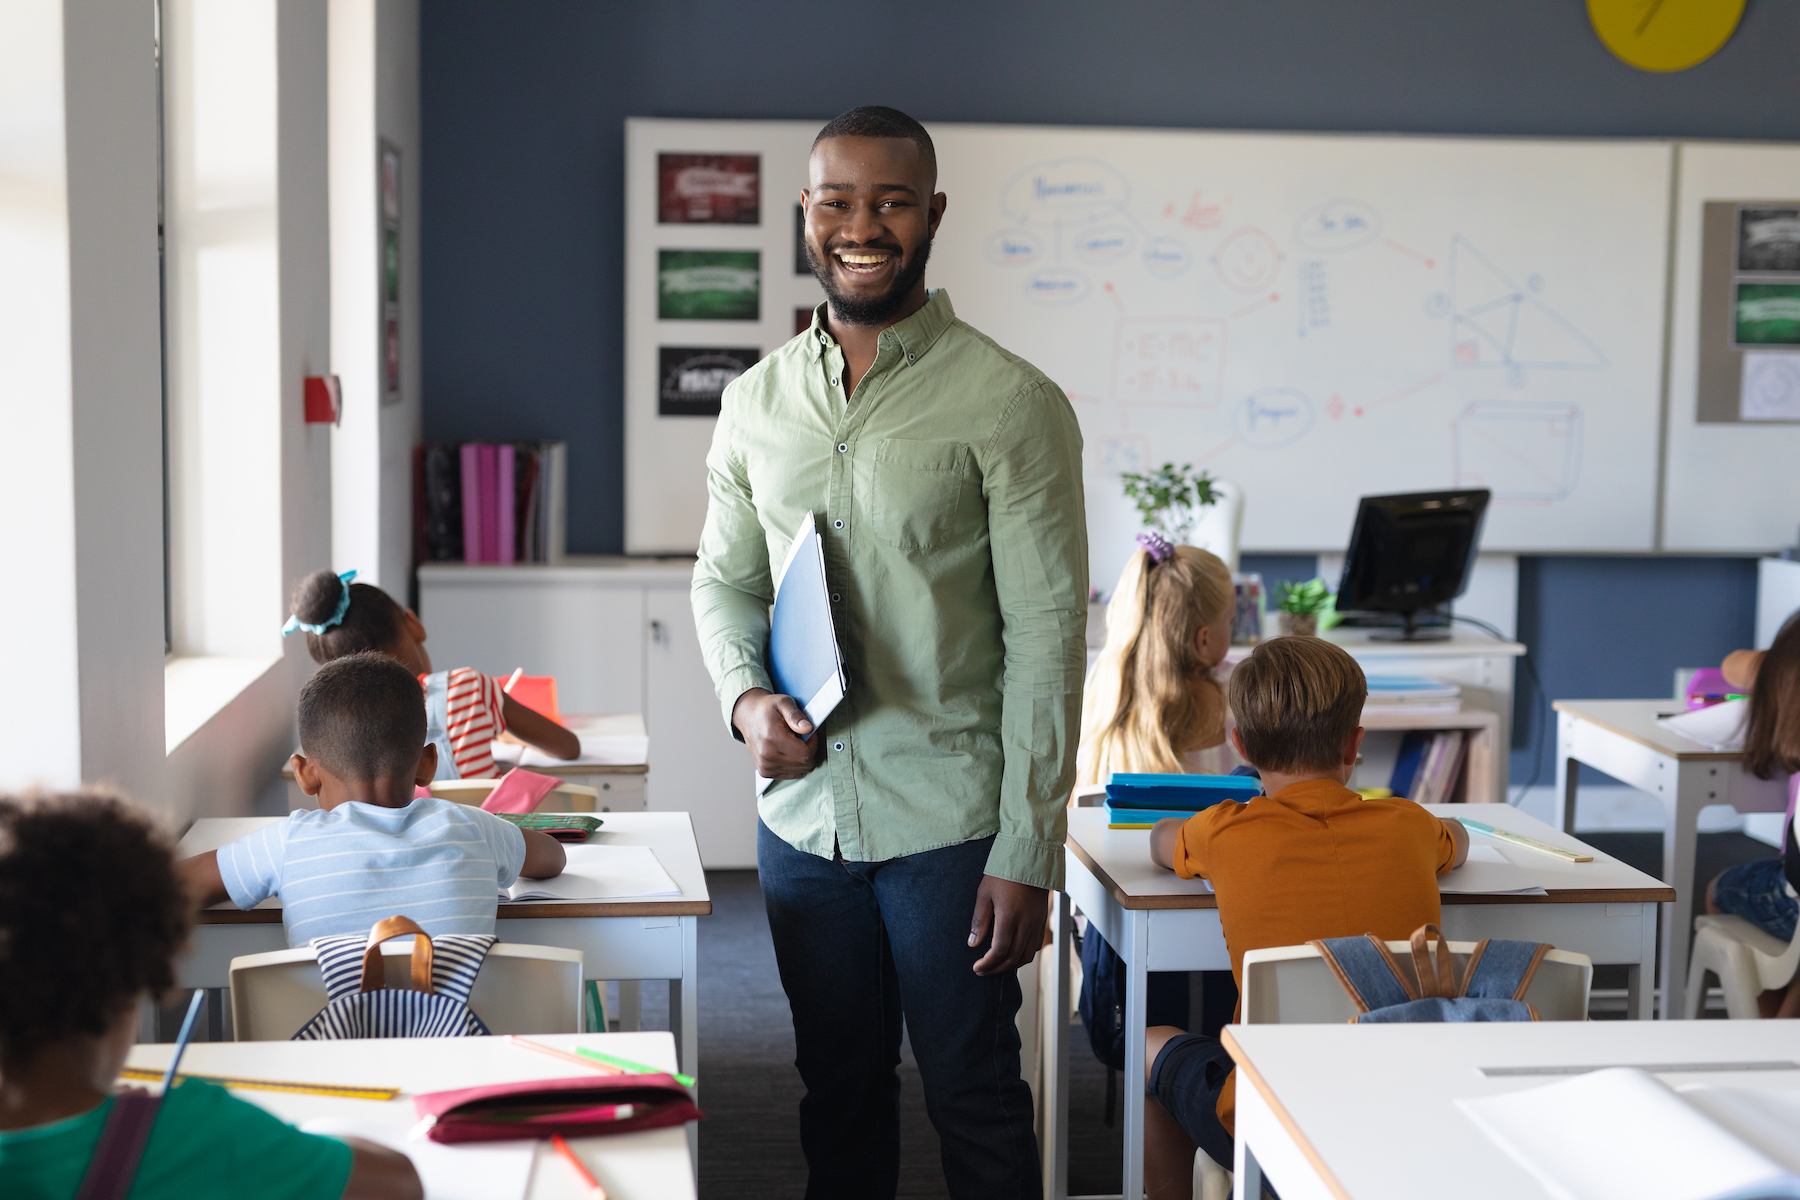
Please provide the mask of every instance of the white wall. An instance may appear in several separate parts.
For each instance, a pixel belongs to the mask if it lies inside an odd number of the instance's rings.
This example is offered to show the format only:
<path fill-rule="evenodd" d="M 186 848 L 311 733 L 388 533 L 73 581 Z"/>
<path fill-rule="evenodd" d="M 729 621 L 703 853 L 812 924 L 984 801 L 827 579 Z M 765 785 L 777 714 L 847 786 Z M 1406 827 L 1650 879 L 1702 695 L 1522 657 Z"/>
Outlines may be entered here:
<path fill-rule="evenodd" d="M 343 417 L 333 436 L 333 567 L 359 570 L 359 580 L 381 586 L 405 604 L 410 575 L 412 527 L 411 448 L 420 438 L 421 418 L 418 244 L 420 169 L 417 0 L 330 0 L 330 98 L 332 361 L 343 388 Z M 382 405 L 383 352 L 379 293 L 382 263 L 378 145 L 385 138 L 401 153 L 401 397 L 399 403 Z"/>

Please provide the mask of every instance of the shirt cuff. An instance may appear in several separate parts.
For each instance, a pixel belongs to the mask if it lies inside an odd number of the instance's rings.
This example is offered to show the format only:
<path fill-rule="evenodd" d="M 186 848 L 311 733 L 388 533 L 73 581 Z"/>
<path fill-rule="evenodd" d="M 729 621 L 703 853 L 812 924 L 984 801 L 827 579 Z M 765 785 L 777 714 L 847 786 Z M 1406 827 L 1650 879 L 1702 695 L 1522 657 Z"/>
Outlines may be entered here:
<path fill-rule="evenodd" d="M 749 689 L 760 688 L 773 692 L 774 686 L 766 671 L 750 664 L 728 669 L 720 678 L 717 687 L 717 693 L 721 701 L 723 717 L 728 729 L 737 740 L 742 741 L 742 736 L 732 723 L 732 715 L 737 702 Z"/>
<path fill-rule="evenodd" d="M 1034 887 L 1055 891 L 1062 889 L 1064 881 L 1064 848 L 1062 844 L 1037 841 L 1001 833 L 996 836 L 985 869 L 986 874 Z"/>
<path fill-rule="evenodd" d="M 1190 857 L 1186 835 L 1188 826 L 1185 821 L 1178 833 L 1176 846 L 1172 857 L 1174 870 L 1180 878 L 1190 879 L 1203 877 L 1203 867 Z"/>
<path fill-rule="evenodd" d="M 241 910 L 249 911 L 267 897 L 254 895 L 251 889 L 246 887 L 238 868 L 235 852 L 229 855 L 225 852 L 230 848 L 229 844 L 217 851 L 215 856 L 222 882 L 232 903 Z"/>

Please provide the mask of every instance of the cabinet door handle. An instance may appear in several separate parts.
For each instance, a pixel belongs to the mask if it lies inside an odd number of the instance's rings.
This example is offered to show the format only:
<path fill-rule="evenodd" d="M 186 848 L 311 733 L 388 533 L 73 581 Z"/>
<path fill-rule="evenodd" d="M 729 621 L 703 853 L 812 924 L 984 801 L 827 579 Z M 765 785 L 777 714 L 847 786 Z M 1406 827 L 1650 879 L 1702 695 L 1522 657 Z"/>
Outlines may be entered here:
<path fill-rule="evenodd" d="M 650 625 L 653 643 L 660 645 L 665 643 L 665 632 L 663 624 L 660 620 L 651 620 Z"/>

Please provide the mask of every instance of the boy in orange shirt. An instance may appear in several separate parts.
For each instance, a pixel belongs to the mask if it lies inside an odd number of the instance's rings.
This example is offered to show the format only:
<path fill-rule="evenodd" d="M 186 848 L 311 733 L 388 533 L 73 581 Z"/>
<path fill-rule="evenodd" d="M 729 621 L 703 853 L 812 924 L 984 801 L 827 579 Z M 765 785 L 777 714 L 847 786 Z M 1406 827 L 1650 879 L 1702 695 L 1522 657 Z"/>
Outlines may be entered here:
<path fill-rule="evenodd" d="M 1206 877 L 1213 885 L 1234 975 L 1241 984 L 1242 955 L 1249 950 L 1369 933 L 1384 939 L 1406 939 L 1417 927 L 1441 919 L 1436 877 L 1465 861 L 1469 838 L 1459 822 L 1440 820 L 1406 798 L 1366 800 L 1345 786 L 1356 764 L 1364 731 L 1358 724 L 1367 693 L 1365 674 L 1347 651 L 1319 638 L 1283 637 L 1260 644 L 1230 677 L 1229 702 L 1238 722 L 1230 737 L 1241 756 L 1260 770 L 1265 794 L 1246 803 L 1222 802 L 1188 819 L 1159 820 L 1151 834 L 1151 858 L 1185 878 Z M 1188 1196 L 1196 1145 L 1231 1170 L 1234 1093 L 1231 1059 L 1215 1039 L 1160 1025 L 1147 1030 L 1146 1178 L 1148 1197 Z"/>

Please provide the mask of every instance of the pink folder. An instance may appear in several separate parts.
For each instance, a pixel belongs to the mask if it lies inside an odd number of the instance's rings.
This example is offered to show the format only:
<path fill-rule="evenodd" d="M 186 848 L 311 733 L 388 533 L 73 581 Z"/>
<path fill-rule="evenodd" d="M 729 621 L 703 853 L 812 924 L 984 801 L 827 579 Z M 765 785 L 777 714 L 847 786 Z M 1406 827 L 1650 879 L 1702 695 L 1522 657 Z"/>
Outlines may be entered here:
<path fill-rule="evenodd" d="M 463 519 L 464 562 L 474 563 L 483 562 L 481 530 L 481 492 L 479 462 L 479 446 L 474 443 L 463 443 L 460 448 L 462 517 Z"/>
<path fill-rule="evenodd" d="M 515 447 L 510 444 L 501 444 L 497 449 L 497 476 L 496 499 L 498 539 L 496 561 L 503 564 L 513 564 L 516 560 L 516 522 Z"/>
<path fill-rule="evenodd" d="M 498 466 L 497 446 L 489 444 L 481 444 L 477 446 L 480 483 L 479 519 L 481 530 L 481 557 L 479 561 L 492 563 L 499 562 L 498 510 L 497 506 Z"/>
<path fill-rule="evenodd" d="M 529 813 L 535 811 L 545 796 L 563 781 L 557 778 L 515 768 L 507 773 L 491 791 L 481 805 L 482 810 L 492 813 Z"/>

